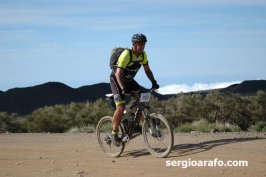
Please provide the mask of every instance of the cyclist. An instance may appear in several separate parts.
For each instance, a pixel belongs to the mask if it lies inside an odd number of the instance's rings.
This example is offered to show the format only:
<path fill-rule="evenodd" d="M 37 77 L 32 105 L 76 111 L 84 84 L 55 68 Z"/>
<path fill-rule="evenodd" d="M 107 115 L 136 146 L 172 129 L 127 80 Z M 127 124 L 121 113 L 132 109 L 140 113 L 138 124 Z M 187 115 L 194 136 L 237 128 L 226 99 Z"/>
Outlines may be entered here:
<path fill-rule="evenodd" d="M 120 141 L 118 137 L 118 128 L 124 112 L 125 108 L 125 95 L 129 95 L 133 91 L 140 91 L 140 87 L 138 83 L 133 79 L 142 65 L 147 76 L 151 82 L 153 88 L 158 89 L 159 87 L 149 66 L 146 52 L 144 50 L 147 39 L 144 34 L 134 34 L 132 37 L 132 48 L 128 50 L 128 49 L 124 50 L 119 57 L 117 62 L 115 66 L 113 67 L 112 72 L 110 76 L 110 84 L 112 92 L 114 96 L 114 100 L 116 105 L 116 109 L 113 116 L 112 127 L 112 132 L 108 135 L 114 145 L 118 146 L 120 145 Z"/>

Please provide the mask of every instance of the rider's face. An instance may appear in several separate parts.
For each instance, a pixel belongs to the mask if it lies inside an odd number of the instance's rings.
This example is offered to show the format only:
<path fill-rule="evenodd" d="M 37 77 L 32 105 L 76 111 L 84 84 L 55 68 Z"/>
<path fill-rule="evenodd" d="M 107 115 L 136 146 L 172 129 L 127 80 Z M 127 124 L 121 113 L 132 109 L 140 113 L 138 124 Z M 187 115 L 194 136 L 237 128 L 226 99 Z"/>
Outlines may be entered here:
<path fill-rule="evenodd" d="M 135 52 L 139 54 L 143 52 L 145 47 L 145 43 L 138 43 L 134 44 L 134 46 Z"/>

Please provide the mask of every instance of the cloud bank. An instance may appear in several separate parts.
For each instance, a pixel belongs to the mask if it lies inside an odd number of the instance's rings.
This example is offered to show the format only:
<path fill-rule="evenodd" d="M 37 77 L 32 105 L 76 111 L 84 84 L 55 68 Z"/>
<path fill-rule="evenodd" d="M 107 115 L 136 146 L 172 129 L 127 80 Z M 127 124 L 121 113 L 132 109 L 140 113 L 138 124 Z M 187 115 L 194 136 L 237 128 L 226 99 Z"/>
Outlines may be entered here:
<path fill-rule="evenodd" d="M 213 89 L 224 88 L 234 84 L 240 83 L 242 81 L 232 81 L 230 82 L 226 82 L 208 83 L 194 83 L 193 85 L 181 84 L 173 84 L 161 87 L 158 91 L 161 94 L 173 94 L 190 92 L 194 91 L 207 90 Z"/>

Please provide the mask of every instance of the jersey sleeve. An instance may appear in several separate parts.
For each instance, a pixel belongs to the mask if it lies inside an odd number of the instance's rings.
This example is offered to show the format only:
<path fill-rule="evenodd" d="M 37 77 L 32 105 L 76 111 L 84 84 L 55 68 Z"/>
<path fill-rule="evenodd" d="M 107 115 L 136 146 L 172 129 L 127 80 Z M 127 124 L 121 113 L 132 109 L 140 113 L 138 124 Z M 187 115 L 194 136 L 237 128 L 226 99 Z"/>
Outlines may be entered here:
<path fill-rule="evenodd" d="M 118 59 L 117 66 L 117 67 L 122 68 L 126 68 L 126 67 L 130 61 L 130 54 L 128 50 L 124 50 L 121 54 Z"/>

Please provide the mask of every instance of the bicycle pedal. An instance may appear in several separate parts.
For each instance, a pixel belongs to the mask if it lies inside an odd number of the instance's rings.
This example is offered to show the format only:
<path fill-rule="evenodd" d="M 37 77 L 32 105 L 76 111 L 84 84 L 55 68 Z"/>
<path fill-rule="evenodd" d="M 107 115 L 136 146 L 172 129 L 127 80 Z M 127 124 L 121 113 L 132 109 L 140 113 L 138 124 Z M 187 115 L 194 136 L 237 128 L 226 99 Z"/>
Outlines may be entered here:
<path fill-rule="evenodd" d="M 128 135 L 127 135 L 123 137 L 121 141 L 127 144 L 128 144 L 130 139 Z"/>

